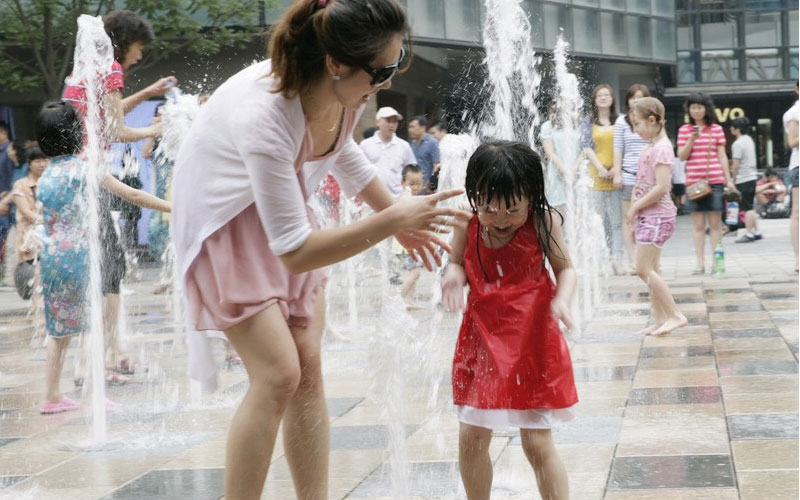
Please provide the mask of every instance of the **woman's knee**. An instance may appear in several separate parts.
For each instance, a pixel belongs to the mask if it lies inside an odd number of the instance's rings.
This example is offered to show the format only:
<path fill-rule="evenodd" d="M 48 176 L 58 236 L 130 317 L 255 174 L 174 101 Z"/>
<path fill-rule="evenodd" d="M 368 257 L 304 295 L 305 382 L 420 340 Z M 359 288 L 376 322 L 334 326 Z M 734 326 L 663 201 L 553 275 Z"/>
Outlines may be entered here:
<path fill-rule="evenodd" d="M 250 391 L 260 398 L 283 405 L 287 404 L 297 391 L 301 380 L 301 369 L 298 363 L 294 362 L 285 362 L 257 371 L 250 376 Z"/>
<path fill-rule="evenodd" d="M 478 454 L 487 453 L 491 443 L 492 431 L 485 428 L 462 423 L 460 426 L 459 436 L 460 450 L 462 453 L 473 454 Z"/>
<path fill-rule="evenodd" d="M 521 441 L 523 449 L 527 456 L 534 457 L 538 462 L 547 457 L 554 449 L 554 444 L 550 429 L 521 429 Z"/>

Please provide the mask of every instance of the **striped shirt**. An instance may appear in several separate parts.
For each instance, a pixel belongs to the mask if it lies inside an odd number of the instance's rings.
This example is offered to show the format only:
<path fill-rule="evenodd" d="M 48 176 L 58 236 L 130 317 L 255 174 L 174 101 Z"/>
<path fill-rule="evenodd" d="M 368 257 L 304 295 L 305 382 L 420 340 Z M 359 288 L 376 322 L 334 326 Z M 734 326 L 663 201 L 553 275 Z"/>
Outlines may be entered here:
<path fill-rule="evenodd" d="M 632 126 L 627 123 L 625 115 L 620 115 L 614 124 L 613 149 L 614 153 L 622 153 L 622 182 L 624 186 L 633 186 L 636 182 L 636 176 L 638 168 L 640 154 L 649 143 L 632 130 Z"/>
<path fill-rule="evenodd" d="M 686 163 L 686 185 L 692 184 L 705 178 L 708 170 L 709 184 L 725 184 L 725 179 L 722 167 L 719 160 L 717 148 L 726 144 L 724 129 L 718 123 L 701 128 L 699 137 L 695 141 Z M 677 143 L 679 149 L 688 143 L 694 126 L 690 123 L 684 125 L 679 129 Z"/>

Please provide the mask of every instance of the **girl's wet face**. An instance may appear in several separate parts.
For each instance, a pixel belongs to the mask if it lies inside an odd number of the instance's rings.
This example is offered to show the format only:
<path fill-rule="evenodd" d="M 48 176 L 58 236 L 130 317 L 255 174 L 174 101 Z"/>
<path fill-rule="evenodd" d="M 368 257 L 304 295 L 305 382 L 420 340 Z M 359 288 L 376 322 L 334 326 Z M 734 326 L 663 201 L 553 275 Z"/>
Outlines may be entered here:
<path fill-rule="evenodd" d="M 380 90 L 385 90 L 391 88 L 391 79 L 377 87 L 372 86 L 373 77 L 362 68 L 341 66 L 342 72 L 338 81 L 333 81 L 333 88 L 338 100 L 344 107 L 357 109 L 366 103 L 376 93 Z M 400 58 L 403 47 L 401 33 L 397 33 L 386 46 L 369 65 L 370 68 L 377 70 L 397 63 Z"/>
<path fill-rule="evenodd" d="M 143 42 L 139 41 L 133 41 L 128 48 L 122 59 L 121 64 L 125 70 L 129 69 L 136 64 L 141 60 L 144 46 Z"/>
<path fill-rule="evenodd" d="M 689 107 L 689 113 L 691 118 L 696 121 L 705 120 L 706 116 L 706 109 L 705 105 L 698 103 L 692 103 Z"/>
<path fill-rule="evenodd" d="M 490 236 L 501 238 L 513 235 L 518 229 L 524 225 L 528 217 L 528 209 L 529 203 L 528 199 L 523 197 L 508 205 L 505 200 L 495 199 L 488 203 L 483 203 L 477 206 L 477 214 L 480 222 L 487 230 Z"/>

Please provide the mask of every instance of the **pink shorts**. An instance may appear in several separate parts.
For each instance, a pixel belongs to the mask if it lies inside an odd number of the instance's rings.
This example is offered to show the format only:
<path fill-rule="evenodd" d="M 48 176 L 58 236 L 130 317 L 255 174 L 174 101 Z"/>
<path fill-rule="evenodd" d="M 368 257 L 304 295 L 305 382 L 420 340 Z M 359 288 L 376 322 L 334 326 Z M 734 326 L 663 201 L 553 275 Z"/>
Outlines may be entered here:
<path fill-rule="evenodd" d="M 327 279 L 325 271 L 321 269 L 293 275 L 280 260 L 269 250 L 267 237 L 255 206 L 252 204 L 203 241 L 200 252 L 188 269 L 186 279 L 186 289 L 187 317 L 197 330 L 226 330 L 251 317 L 277 302 L 289 326 L 305 327 L 313 316 L 318 291 L 323 287 Z M 309 216 L 315 228 L 315 220 L 309 209 Z"/>
<path fill-rule="evenodd" d="M 675 216 L 664 217 L 650 216 L 637 216 L 635 232 L 635 240 L 637 244 L 652 245 L 661 248 L 674 233 L 676 220 Z"/>

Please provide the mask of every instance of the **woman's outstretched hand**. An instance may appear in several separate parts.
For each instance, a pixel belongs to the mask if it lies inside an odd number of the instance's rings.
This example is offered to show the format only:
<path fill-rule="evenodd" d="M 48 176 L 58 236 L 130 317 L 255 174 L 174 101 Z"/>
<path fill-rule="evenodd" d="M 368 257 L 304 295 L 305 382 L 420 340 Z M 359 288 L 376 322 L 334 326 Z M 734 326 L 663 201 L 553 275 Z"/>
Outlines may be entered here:
<path fill-rule="evenodd" d="M 401 197 L 390 209 L 397 212 L 401 218 L 401 225 L 404 229 L 395 235 L 399 243 L 407 250 L 414 260 L 421 261 L 429 271 L 433 271 L 433 265 L 430 260 L 432 256 L 437 266 L 443 264 L 437 246 L 450 253 L 451 247 L 438 237 L 435 233 L 447 233 L 451 228 L 456 226 L 465 227 L 472 215 L 470 212 L 453 208 L 437 206 L 438 202 L 463 194 L 463 189 L 453 189 L 425 196 Z"/>

